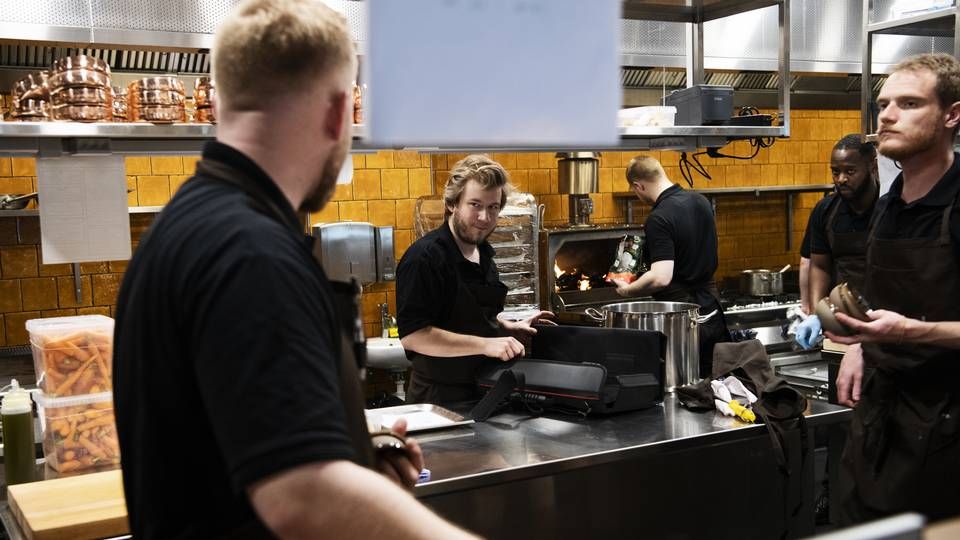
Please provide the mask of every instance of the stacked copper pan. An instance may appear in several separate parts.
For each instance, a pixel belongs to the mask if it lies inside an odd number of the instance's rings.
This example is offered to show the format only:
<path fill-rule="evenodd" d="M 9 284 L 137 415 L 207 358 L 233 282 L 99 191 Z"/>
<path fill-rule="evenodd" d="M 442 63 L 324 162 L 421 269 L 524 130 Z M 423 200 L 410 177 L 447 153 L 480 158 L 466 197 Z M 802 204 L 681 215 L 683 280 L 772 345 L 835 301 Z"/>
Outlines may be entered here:
<path fill-rule="evenodd" d="M 48 83 L 48 72 L 42 71 L 29 74 L 16 82 L 13 89 L 12 98 L 11 115 L 15 120 L 24 121 L 45 121 L 49 119 L 49 103 L 50 95 Z"/>
<path fill-rule="evenodd" d="M 209 77 L 201 77 L 196 80 L 194 92 L 194 98 L 196 106 L 195 121 L 201 123 L 216 123 L 216 120 L 213 107 L 213 101 L 215 94 L 215 88 Z"/>
<path fill-rule="evenodd" d="M 122 87 L 112 86 L 112 105 L 113 121 L 118 122 L 122 122 L 127 121 L 128 113 L 127 89 Z"/>
<path fill-rule="evenodd" d="M 155 123 L 186 122 L 185 95 L 183 84 L 178 78 L 170 76 L 159 76 L 139 79 L 128 86 L 127 98 L 128 100 L 127 113 L 129 121 L 143 121 Z"/>
<path fill-rule="evenodd" d="M 59 59 L 54 63 L 49 79 L 51 114 L 53 119 L 85 122 L 108 121 L 112 119 L 112 98 L 110 70 L 109 66 L 105 61 L 86 55 L 78 55 Z"/>

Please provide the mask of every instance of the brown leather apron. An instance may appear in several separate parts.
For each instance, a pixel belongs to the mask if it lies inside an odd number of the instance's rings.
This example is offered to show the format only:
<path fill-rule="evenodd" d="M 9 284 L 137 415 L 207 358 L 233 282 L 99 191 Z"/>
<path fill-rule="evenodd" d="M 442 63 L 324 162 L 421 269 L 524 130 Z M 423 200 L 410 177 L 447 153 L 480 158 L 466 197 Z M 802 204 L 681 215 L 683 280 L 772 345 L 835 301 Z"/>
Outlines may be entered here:
<path fill-rule="evenodd" d="M 834 229 L 835 222 L 840 206 L 847 203 L 837 194 L 826 222 L 826 232 L 834 267 L 834 283 L 848 282 L 857 291 L 863 291 L 863 283 L 866 267 L 866 247 L 868 235 L 868 230 L 856 232 L 837 233 Z"/>
<path fill-rule="evenodd" d="M 331 344 L 338 359 L 338 383 L 341 401 L 344 408 L 347 433 L 351 440 L 358 464 L 370 467 L 373 463 L 373 452 L 364 412 L 364 395 L 361 383 L 363 377 L 366 351 L 359 305 L 359 285 L 331 282 L 327 279 L 321 265 L 310 248 L 313 239 L 307 235 L 300 244 L 314 263 L 313 269 L 322 280 L 331 284 L 332 324 L 336 325 L 340 335 L 340 342 Z M 242 171 L 223 163 L 208 158 L 197 163 L 197 174 L 192 181 L 208 178 L 224 182 L 243 190 L 250 198 L 255 208 L 295 231 L 303 231 L 303 225 L 272 202 L 255 181 Z"/>
<path fill-rule="evenodd" d="M 698 332 L 700 356 L 699 360 L 701 377 L 710 377 L 713 363 L 713 352 L 715 344 L 731 341 L 715 282 L 712 281 L 701 285 L 685 285 L 672 283 L 665 288 L 651 294 L 656 301 L 693 303 L 701 306 L 700 315 L 706 315 L 717 309 L 717 313 L 705 322 L 701 324 Z"/>
<path fill-rule="evenodd" d="M 877 369 L 865 382 L 860 401 L 855 408 L 843 461 L 847 484 L 842 491 L 843 520 L 857 522 L 906 511 L 918 511 L 934 519 L 960 513 L 960 352 L 936 346 L 913 344 L 863 344 L 865 366 Z M 960 266 L 951 240 L 949 224 L 954 202 L 943 211 L 939 235 L 934 238 L 885 239 L 876 237 L 876 228 L 887 208 L 883 202 L 876 209 L 868 235 L 864 295 L 874 308 L 892 310 L 912 318 L 930 321 L 960 320 Z"/>
<path fill-rule="evenodd" d="M 410 359 L 414 367 L 407 395 L 407 403 L 422 403 L 445 404 L 479 399 L 480 395 L 476 383 L 476 371 L 483 366 L 498 361 L 481 355 L 454 357 L 436 357 L 418 353 L 410 353 Z M 458 288 L 450 319 L 437 327 L 451 332 L 483 337 L 496 337 L 502 335 L 496 317 L 503 309 L 508 288 L 499 281 L 493 285 L 466 283 L 461 280 L 458 284 Z"/>

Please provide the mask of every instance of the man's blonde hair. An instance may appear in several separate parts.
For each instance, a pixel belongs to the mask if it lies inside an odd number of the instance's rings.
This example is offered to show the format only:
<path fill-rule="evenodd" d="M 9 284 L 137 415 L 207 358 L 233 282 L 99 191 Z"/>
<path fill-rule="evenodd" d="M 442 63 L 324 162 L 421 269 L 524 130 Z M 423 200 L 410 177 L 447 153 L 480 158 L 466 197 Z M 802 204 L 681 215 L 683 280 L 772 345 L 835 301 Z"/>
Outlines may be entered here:
<path fill-rule="evenodd" d="M 637 156 L 630 161 L 626 169 L 626 177 L 629 183 L 640 182 L 652 182 L 667 177 L 659 161 L 654 158 L 647 156 Z"/>
<path fill-rule="evenodd" d="M 935 75 L 936 79 L 935 91 L 941 107 L 946 110 L 954 103 L 960 101 L 960 62 L 950 54 L 940 53 L 926 53 L 909 57 L 899 63 L 894 67 L 893 72 L 904 71 L 929 71 Z"/>
<path fill-rule="evenodd" d="M 307 89 L 310 85 L 336 70 L 354 64 L 354 50 L 348 26 L 343 16 L 318 0 L 244 0 L 217 28 L 213 52 L 213 77 L 217 85 L 218 99 L 231 110 L 257 110 L 264 102 Z"/>
<path fill-rule="evenodd" d="M 454 207 L 458 205 L 468 180 L 476 180 L 484 190 L 502 188 L 500 205 L 502 209 L 506 204 L 506 199 L 511 188 L 507 171 L 497 162 L 482 154 L 474 154 L 466 157 L 457 162 L 451 170 L 444 191 L 445 218 L 451 215 L 450 207 Z"/>

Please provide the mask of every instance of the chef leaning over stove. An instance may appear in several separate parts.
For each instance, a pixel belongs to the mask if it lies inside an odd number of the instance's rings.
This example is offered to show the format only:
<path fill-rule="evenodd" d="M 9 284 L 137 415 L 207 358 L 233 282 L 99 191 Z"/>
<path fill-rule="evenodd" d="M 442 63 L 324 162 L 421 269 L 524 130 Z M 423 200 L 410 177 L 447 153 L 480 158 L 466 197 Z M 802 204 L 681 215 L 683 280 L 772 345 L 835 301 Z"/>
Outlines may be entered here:
<path fill-rule="evenodd" d="M 960 514 L 960 329 L 960 179 L 960 160 L 952 148 L 960 123 L 960 61 L 947 54 L 926 54 L 906 59 L 895 67 L 878 95 L 878 152 L 899 162 L 903 170 L 877 204 L 867 236 L 864 296 L 873 308 L 866 323 L 838 314 L 836 318 L 853 332 L 852 338 L 827 333 L 832 340 L 852 345 L 843 358 L 837 380 L 838 400 L 855 408 L 843 460 L 841 504 L 845 521 L 858 522 L 907 511 L 923 512 L 931 521 Z M 864 366 L 876 368 L 864 379 Z"/>
<path fill-rule="evenodd" d="M 494 250 L 486 240 L 495 229 L 510 186 L 507 171 L 498 163 L 484 155 L 471 155 L 454 164 L 444 190 L 445 220 L 439 227 L 411 245 L 402 258 L 397 269 L 398 328 L 402 344 L 414 367 L 407 396 L 409 402 L 443 404 L 473 400 L 479 397 L 475 380 L 475 372 L 486 363 L 506 361 L 525 355 L 525 340 L 536 331 L 533 325 L 553 313 L 541 311 L 522 321 L 515 322 L 498 319 L 497 315 L 503 310 L 507 288 L 501 281 L 493 258 Z"/>
<path fill-rule="evenodd" d="M 631 188 L 641 201 L 653 206 L 644 225 L 646 245 L 643 256 L 650 270 L 629 284 L 619 279 L 613 279 L 621 296 L 652 295 L 656 301 L 695 303 L 701 307 L 701 314 L 718 311 L 699 328 L 701 377 L 710 375 L 713 348 L 716 343 L 729 341 L 729 335 L 713 277 L 718 265 L 716 225 L 710 203 L 703 195 L 685 190 L 670 181 L 659 161 L 647 156 L 639 156 L 632 159 L 626 170 L 626 176 Z"/>

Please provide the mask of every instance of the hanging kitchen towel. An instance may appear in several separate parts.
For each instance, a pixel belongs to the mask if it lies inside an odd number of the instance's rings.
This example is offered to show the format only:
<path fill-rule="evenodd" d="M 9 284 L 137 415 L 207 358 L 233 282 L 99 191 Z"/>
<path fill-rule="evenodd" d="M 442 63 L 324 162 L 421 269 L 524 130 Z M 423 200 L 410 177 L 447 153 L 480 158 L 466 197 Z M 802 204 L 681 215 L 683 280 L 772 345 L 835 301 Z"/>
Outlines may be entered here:
<path fill-rule="evenodd" d="M 762 422 L 766 425 L 780 472 L 786 477 L 784 499 L 784 519 L 786 524 L 799 513 L 802 499 L 802 488 L 799 475 L 791 475 L 789 466 L 791 450 L 799 451 L 799 470 L 803 469 L 808 454 L 807 429 L 803 413 L 807 407 L 807 400 L 783 379 L 775 374 L 763 344 L 758 340 L 750 340 L 737 343 L 718 343 L 714 350 L 712 375 L 714 379 L 731 375 L 735 376 L 758 398 L 753 408 Z M 791 449 L 789 433 L 795 429 L 799 435 L 799 448 Z"/>

